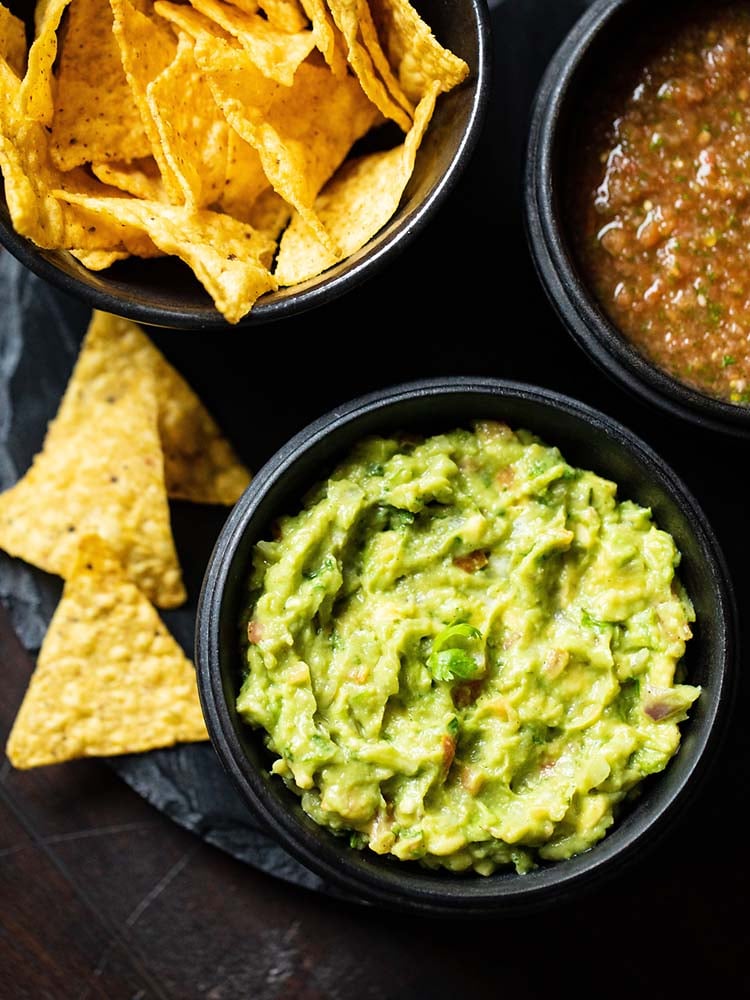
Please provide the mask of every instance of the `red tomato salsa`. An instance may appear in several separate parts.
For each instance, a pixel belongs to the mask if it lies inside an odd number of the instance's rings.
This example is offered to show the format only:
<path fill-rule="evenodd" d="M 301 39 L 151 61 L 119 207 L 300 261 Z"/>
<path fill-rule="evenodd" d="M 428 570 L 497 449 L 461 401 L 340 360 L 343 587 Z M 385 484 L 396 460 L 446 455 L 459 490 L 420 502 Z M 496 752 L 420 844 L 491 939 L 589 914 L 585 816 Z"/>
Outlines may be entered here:
<path fill-rule="evenodd" d="M 581 264 L 590 286 L 615 325 L 647 357 L 679 380 L 711 396 L 742 405 L 750 405 L 750 3 L 712 4 L 660 41 L 629 82 L 626 94 L 598 111 L 587 150 L 584 183 L 577 185 L 577 231 Z"/>

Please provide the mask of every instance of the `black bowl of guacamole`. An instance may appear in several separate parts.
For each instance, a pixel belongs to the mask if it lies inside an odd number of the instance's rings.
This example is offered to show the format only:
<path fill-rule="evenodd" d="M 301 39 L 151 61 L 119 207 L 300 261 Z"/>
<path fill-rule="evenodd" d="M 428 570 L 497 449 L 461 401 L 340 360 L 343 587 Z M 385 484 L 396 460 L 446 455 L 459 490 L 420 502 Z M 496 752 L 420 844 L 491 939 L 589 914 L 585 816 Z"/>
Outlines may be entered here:
<path fill-rule="evenodd" d="M 629 429 L 579 401 L 532 385 L 495 379 L 455 377 L 401 384 L 358 398 L 323 415 L 290 440 L 257 473 L 222 529 L 206 572 L 199 604 L 195 651 L 201 700 L 213 747 L 248 807 L 291 854 L 345 897 L 406 912 L 475 917 L 534 911 L 621 875 L 673 830 L 710 772 L 733 703 L 737 653 L 736 609 L 723 555 L 699 505 L 669 466 Z"/>

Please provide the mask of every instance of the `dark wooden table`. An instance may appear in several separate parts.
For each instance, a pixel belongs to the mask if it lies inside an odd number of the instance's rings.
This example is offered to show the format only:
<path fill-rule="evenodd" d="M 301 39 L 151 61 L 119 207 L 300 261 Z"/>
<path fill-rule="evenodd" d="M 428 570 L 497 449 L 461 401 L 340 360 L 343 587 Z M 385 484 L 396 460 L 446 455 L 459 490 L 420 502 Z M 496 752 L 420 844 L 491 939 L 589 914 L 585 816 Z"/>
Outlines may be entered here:
<path fill-rule="evenodd" d="M 173 822 L 129 788 L 105 761 L 85 760 L 19 773 L 5 759 L 0 772 L 0 1000 L 277 1000 L 428 1000 L 577 996 L 658 998 L 749 995 L 747 816 L 750 760 L 743 710 L 750 697 L 748 678 L 742 677 L 737 710 L 713 776 L 673 833 L 625 877 L 594 889 L 584 898 L 538 915 L 471 923 L 408 917 L 367 909 L 303 889 L 239 861 Z M 189 332 L 154 334 L 160 345 L 206 400 L 254 468 L 308 421 L 350 396 L 403 379 L 449 374 L 487 374 L 533 382 L 576 396 L 627 424 L 673 465 L 711 518 L 731 568 L 743 620 L 750 601 L 747 487 L 741 484 L 750 446 L 679 426 L 628 397 L 582 356 L 551 313 L 537 282 L 524 243 L 520 187 L 528 108 L 539 76 L 554 47 L 587 3 L 583 0 L 498 0 L 493 13 L 495 67 L 492 108 L 483 140 L 465 179 L 430 231 L 385 274 L 347 299 L 264 334 L 210 338 Z M 0 606 L 0 737 L 3 747 L 33 667 L 33 658 L 21 645 Z M 363 353 L 362 316 L 379 332 Z"/>

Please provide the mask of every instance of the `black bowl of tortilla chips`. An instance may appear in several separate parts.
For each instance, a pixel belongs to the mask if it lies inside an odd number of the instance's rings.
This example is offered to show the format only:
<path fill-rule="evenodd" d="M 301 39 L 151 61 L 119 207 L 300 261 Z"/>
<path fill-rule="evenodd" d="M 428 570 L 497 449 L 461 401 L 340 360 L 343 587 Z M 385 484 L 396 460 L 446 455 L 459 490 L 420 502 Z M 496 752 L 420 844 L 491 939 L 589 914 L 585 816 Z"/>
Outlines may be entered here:
<path fill-rule="evenodd" d="M 212 745 L 250 811 L 291 854 L 347 898 L 415 914 L 498 918 L 560 905 L 626 874 L 672 837 L 697 801 L 724 742 L 737 684 L 737 611 L 725 561 L 707 519 L 679 477 L 649 446 L 609 416 L 549 389 L 497 379 L 453 377 L 396 385 L 343 404 L 299 432 L 261 467 L 224 524 L 204 577 L 198 612 L 195 655 L 201 701 Z M 578 488 L 591 475 L 618 502 L 613 562 L 576 604 L 568 556 L 577 560 L 606 519 L 592 493 Z M 671 535 L 674 555 L 650 579 L 663 581 L 665 602 L 639 590 L 632 619 L 598 600 L 606 590 L 617 604 L 635 594 L 632 555 L 619 528 L 649 521 L 648 562 Z M 582 806 L 583 829 L 595 829 L 617 780 L 611 750 L 640 775 L 593 843 L 569 851 L 572 816 Z M 578 683 L 576 672 L 597 661 L 592 681 L 580 683 L 585 714 L 546 715 L 552 693 Z M 548 846 L 534 831 L 515 826 L 516 807 L 538 788 L 543 792 L 533 814 L 562 824 Z M 659 644 L 646 621 L 658 628 L 663 613 L 673 660 L 654 688 L 651 670 L 638 674 Z M 455 554 L 454 544 L 471 550 L 489 521 L 517 546 L 518 564 L 510 547 Z M 666 611 L 683 586 L 696 616 L 683 646 L 670 644 L 687 630 Z M 698 697 L 680 719 L 665 689 L 670 668 Z M 555 635 L 551 655 L 528 656 L 518 637 L 543 635 L 545 607 Z M 479 622 L 469 597 L 488 586 L 493 575 L 505 594 Z M 569 555 L 531 558 L 548 534 L 541 521 L 556 525 Z M 458 620 L 435 638 L 434 600 L 452 602 L 455 592 Z M 529 572 L 540 581 L 548 571 L 551 591 L 538 590 L 521 612 L 519 581 Z M 476 681 L 463 668 L 483 632 L 490 650 Z M 678 722 L 681 739 L 661 770 L 652 754 Z M 468 481 L 479 509 L 457 510 L 450 492 Z M 607 675 L 612 684 L 601 715 L 589 712 L 589 697 Z M 485 863 L 496 836 L 510 846 L 508 860 L 491 871 Z M 518 458 L 496 473 L 486 456 L 507 445 Z M 513 850 L 539 849 L 536 866 L 519 871 Z M 474 453 L 456 446 L 472 427 L 485 443 Z M 298 630 L 289 617 L 303 607 L 315 613 Z M 381 797 L 366 798 L 373 761 Z M 530 496 L 531 531 L 515 518 Z M 524 745 L 531 754 L 517 770 L 508 761 Z M 287 568 L 300 575 L 288 596 L 282 595 Z M 476 772 L 486 751 L 493 762 L 485 782 Z M 316 532 L 330 524 L 334 548 L 328 549 Z M 436 834 L 438 814 L 447 816 L 448 838 Z M 435 560 L 441 564 L 440 581 L 423 575 Z M 543 723 L 531 707 L 543 688 Z M 556 507 L 563 493 L 582 509 Z M 330 768 L 306 763 L 332 753 Z M 604 660 L 582 651 L 590 642 L 603 652 Z M 420 575 L 412 586 L 407 554 Z M 599 727 L 608 716 L 614 743 Z M 578 758 L 577 732 L 589 748 Z M 375 578 L 365 571 L 379 552 Z M 352 628 L 359 607 L 369 609 Z"/>
<path fill-rule="evenodd" d="M 369 0 L 355 17 L 345 0 L 262 0 L 258 5 L 217 0 L 152 0 L 135 6 L 130 0 L 60 0 L 42 7 L 29 0 L 10 0 L 0 10 L 0 164 L 5 191 L 0 206 L 0 242 L 35 273 L 98 309 L 157 327 L 202 329 L 257 325 L 295 315 L 330 302 L 380 271 L 422 231 L 452 191 L 477 146 L 489 95 L 489 16 L 485 0 L 426 0 L 413 7 L 408 0 Z"/>

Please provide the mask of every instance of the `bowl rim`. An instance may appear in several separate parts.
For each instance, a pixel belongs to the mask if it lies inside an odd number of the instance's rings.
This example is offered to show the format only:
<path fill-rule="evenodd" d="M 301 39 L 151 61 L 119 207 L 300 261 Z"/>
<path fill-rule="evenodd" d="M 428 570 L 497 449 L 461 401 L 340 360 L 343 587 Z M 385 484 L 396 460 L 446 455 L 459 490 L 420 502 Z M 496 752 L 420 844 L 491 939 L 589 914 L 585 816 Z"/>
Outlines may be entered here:
<path fill-rule="evenodd" d="M 299 289 L 290 294 L 283 288 L 260 297 L 249 312 L 235 324 L 230 324 L 207 297 L 205 305 L 186 305 L 180 308 L 150 304 L 148 295 L 139 293 L 137 286 L 121 296 L 114 291 L 118 280 L 106 281 L 96 272 L 84 273 L 83 265 L 65 258 L 60 266 L 55 262 L 67 252 L 40 248 L 16 232 L 11 221 L 0 214 L 0 245 L 34 273 L 62 291 L 84 302 L 92 308 L 116 314 L 129 320 L 164 329 L 221 330 L 227 332 L 277 322 L 297 316 L 336 300 L 380 273 L 413 242 L 443 205 L 462 177 L 477 148 L 487 117 L 492 73 L 491 26 L 487 0 L 465 0 L 475 29 L 477 51 L 476 64 L 462 85 L 473 87 L 465 130 L 444 174 L 436 180 L 423 199 L 403 218 L 397 219 L 398 209 L 384 227 L 361 248 L 323 273 L 299 283 Z M 186 272 L 186 279 L 198 282 L 195 277 Z"/>
<path fill-rule="evenodd" d="M 212 745 L 229 777 L 252 812 L 291 855 L 346 898 L 391 909 L 441 916 L 484 917 L 528 913 L 586 891 L 634 864 L 664 838 L 705 783 L 724 740 L 736 693 L 739 638 L 736 605 L 730 576 L 721 548 L 704 513 L 681 479 L 647 443 L 616 420 L 571 396 L 527 383 L 489 377 L 449 376 L 404 382 L 359 396 L 319 416 L 291 438 L 260 468 L 224 524 L 208 562 L 199 597 L 195 634 L 195 659 L 200 699 Z M 498 398 L 565 412 L 583 427 L 594 425 L 611 443 L 630 451 L 640 467 L 652 475 L 663 490 L 689 513 L 690 528 L 698 541 L 712 585 L 718 629 L 717 657 L 721 665 L 712 697 L 691 749 L 680 748 L 688 761 L 683 775 L 635 830 L 627 823 L 616 824 L 601 841 L 586 852 L 520 877 L 514 873 L 467 879 L 405 867 L 403 862 L 377 869 L 361 861 L 362 854 L 319 827 L 319 835 L 310 838 L 293 814 L 264 793 L 264 778 L 244 754 L 223 693 L 220 624 L 225 587 L 244 534 L 265 495 L 302 459 L 324 447 L 329 434 L 346 432 L 350 445 L 361 433 L 360 426 L 374 416 L 389 420 L 391 412 L 416 401 L 429 409 L 434 399 L 468 396 L 479 399 Z"/>
<path fill-rule="evenodd" d="M 566 98 L 573 92 L 577 75 L 613 20 L 629 8 L 641 9 L 646 0 L 596 0 L 576 21 L 553 54 L 540 80 L 532 104 L 524 167 L 524 222 L 526 237 L 535 269 L 550 303 L 573 339 L 594 364 L 633 396 L 648 405 L 708 430 L 740 437 L 750 437 L 750 409 L 709 396 L 674 378 L 648 360 L 622 336 L 615 325 L 605 314 L 579 275 L 565 237 L 559 206 L 555 169 L 559 126 L 564 129 Z"/>

